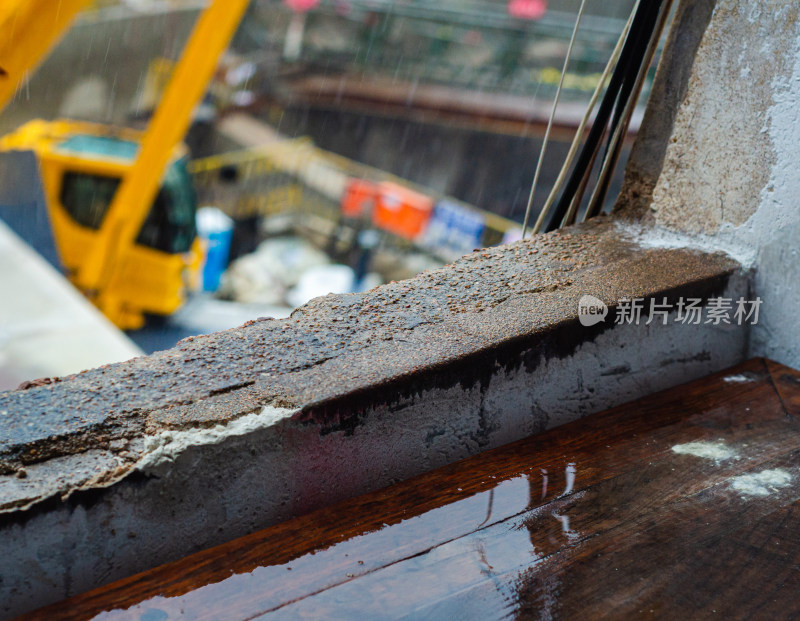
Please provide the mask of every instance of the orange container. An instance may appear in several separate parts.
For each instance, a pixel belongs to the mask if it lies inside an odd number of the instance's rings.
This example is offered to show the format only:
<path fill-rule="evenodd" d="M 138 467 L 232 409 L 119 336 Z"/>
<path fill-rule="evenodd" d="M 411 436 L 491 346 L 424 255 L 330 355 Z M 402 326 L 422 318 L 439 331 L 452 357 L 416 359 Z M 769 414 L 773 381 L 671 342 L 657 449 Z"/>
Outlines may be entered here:
<path fill-rule="evenodd" d="M 432 214 L 434 204 L 431 198 L 394 183 L 388 182 L 381 182 L 378 187 L 378 194 L 373 215 L 373 223 L 378 227 L 411 240 L 423 232 Z"/>
<path fill-rule="evenodd" d="M 342 198 L 341 205 L 342 212 L 344 216 L 354 218 L 362 217 L 371 213 L 375 204 L 378 193 L 378 186 L 371 182 L 365 180 L 355 179 L 350 179 L 347 184 Z"/>

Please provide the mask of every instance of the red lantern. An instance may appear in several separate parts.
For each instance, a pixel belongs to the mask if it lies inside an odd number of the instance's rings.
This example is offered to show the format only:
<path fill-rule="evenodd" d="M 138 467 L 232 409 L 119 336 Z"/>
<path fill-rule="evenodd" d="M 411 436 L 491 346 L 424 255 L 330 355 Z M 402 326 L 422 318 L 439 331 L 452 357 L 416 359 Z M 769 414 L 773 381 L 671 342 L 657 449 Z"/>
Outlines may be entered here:
<path fill-rule="evenodd" d="M 296 13 L 304 13 L 314 8 L 318 5 L 320 0 L 284 0 L 284 4 Z"/>
<path fill-rule="evenodd" d="M 507 7 L 507 11 L 510 16 L 520 19 L 535 20 L 541 18 L 547 12 L 547 0 L 509 0 Z"/>

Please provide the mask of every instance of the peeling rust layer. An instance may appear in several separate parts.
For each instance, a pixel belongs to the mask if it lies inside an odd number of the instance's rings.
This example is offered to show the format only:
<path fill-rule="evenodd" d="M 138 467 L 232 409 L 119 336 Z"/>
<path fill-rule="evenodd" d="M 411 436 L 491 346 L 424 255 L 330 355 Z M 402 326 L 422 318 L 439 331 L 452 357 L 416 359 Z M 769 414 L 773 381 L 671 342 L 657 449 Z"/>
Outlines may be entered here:
<path fill-rule="evenodd" d="M 367 402 L 392 401 L 399 392 L 419 392 L 428 388 L 486 381 L 494 368 L 535 363 L 542 351 L 548 357 L 569 355 L 582 343 L 595 338 L 606 327 L 582 328 L 577 322 L 577 300 L 589 293 L 611 305 L 621 298 L 687 294 L 703 298 L 720 292 L 739 265 L 723 254 L 711 255 L 685 249 L 641 249 L 611 222 L 602 220 L 501 247 L 477 251 L 446 267 L 363 293 L 316 298 L 284 320 L 262 319 L 228 331 L 187 339 L 168 351 L 88 371 L 58 381 L 0 395 L 0 474 L 24 477 L 28 466 L 93 450 L 108 451 L 117 458 L 116 473 L 134 465 L 144 449 L 142 439 L 165 430 L 211 427 L 257 411 L 266 405 L 297 410 L 296 421 L 320 425 L 322 432 L 347 429 L 357 423 L 357 413 Z M 0 510 L 12 508 L 11 499 L 0 497 Z"/>

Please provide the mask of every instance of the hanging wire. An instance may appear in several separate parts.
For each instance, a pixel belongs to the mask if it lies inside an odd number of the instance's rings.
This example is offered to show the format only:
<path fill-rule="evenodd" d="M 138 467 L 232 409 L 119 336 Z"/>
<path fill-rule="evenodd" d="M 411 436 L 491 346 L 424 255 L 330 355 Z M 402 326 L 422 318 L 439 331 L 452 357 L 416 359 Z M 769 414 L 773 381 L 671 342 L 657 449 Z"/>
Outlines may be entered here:
<path fill-rule="evenodd" d="M 624 137 L 627 132 L 634 109 L 643 85 L 672 5 L 672 0 L 665 0 L 660 9 L 656 25 L 649 41 L 644 57 L 637 73 L 631 93 L 626 102 L 620 120 L 615 129 L 600 171 L 597 183 L 591 197 L 582 221 L 586 220 L 597 215 L 601 209 L 622 149 Z"/>
<path fill-rule="evenodd" d="M 577 129 L 565 161 L 532 230 L 532 234 L 538 234 L 543 226 L 545 219 L 561 188 L 580 145 L 587 124 L 606 83 L 607 79 L 618 60 L 625 40 L 632 24 L 633 17 L 640 0 L 637 1 L 630 15 L 593 93 L 584 115 Z M 565 219 L 572 216 L 568 213 Z"/>
<path fill-rule="evenodd" d="M 610 132 L 613 132 L 621 117 L 622 109 L 629 98 L 637 75 L 657 23 L 663 0 L 649 0 L 645 2 L 640 2 L 635 11 L 629 32 L 589 132 L 576 163 L 565 184 L 560 198 L 553 208 L 544 230 L 549 231 L 559 227 L 569 212 L 576 210 L 592 172 L 592 166 L 609 130 L 609 121 L 613 120 Z"/>
<path fill-rule="evenodd" d="M 577 15 L 575 23 L 565 58 L 563 67 L 556 92 L 547 126 L 538 160 L 526 208 L 522 230 L 522 237 L 524 240 L 526 233 L 531 209 L 536 187 L 543 163 L 545 153 L 556 110 L 560 96 L 569 61 L 585 6 L 586 0 L 582 0 Z"/>

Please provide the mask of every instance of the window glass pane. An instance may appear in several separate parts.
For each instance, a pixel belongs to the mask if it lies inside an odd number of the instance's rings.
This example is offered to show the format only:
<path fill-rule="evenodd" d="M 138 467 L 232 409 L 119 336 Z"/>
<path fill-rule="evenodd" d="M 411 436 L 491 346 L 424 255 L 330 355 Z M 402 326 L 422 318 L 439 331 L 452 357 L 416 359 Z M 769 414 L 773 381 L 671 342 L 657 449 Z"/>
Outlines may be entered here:
<path fill-rule="evenodd" d="M 164 178 L 163 186 L 159 192 L 137 238 L 137 243 L 165 252 L 176 253 L 189 251 L 196 234 L 195 223 L 196 200 L 184 158 L 170 166 Z"/>
<path fill-rule="evenodd" d="M 60 198 L 60 202 L 76 222 L 84 226 L 95 229 L 99 228 L 111 202 L 120 182 L 120 178 L 69 172 L 64 175 Z"/>

